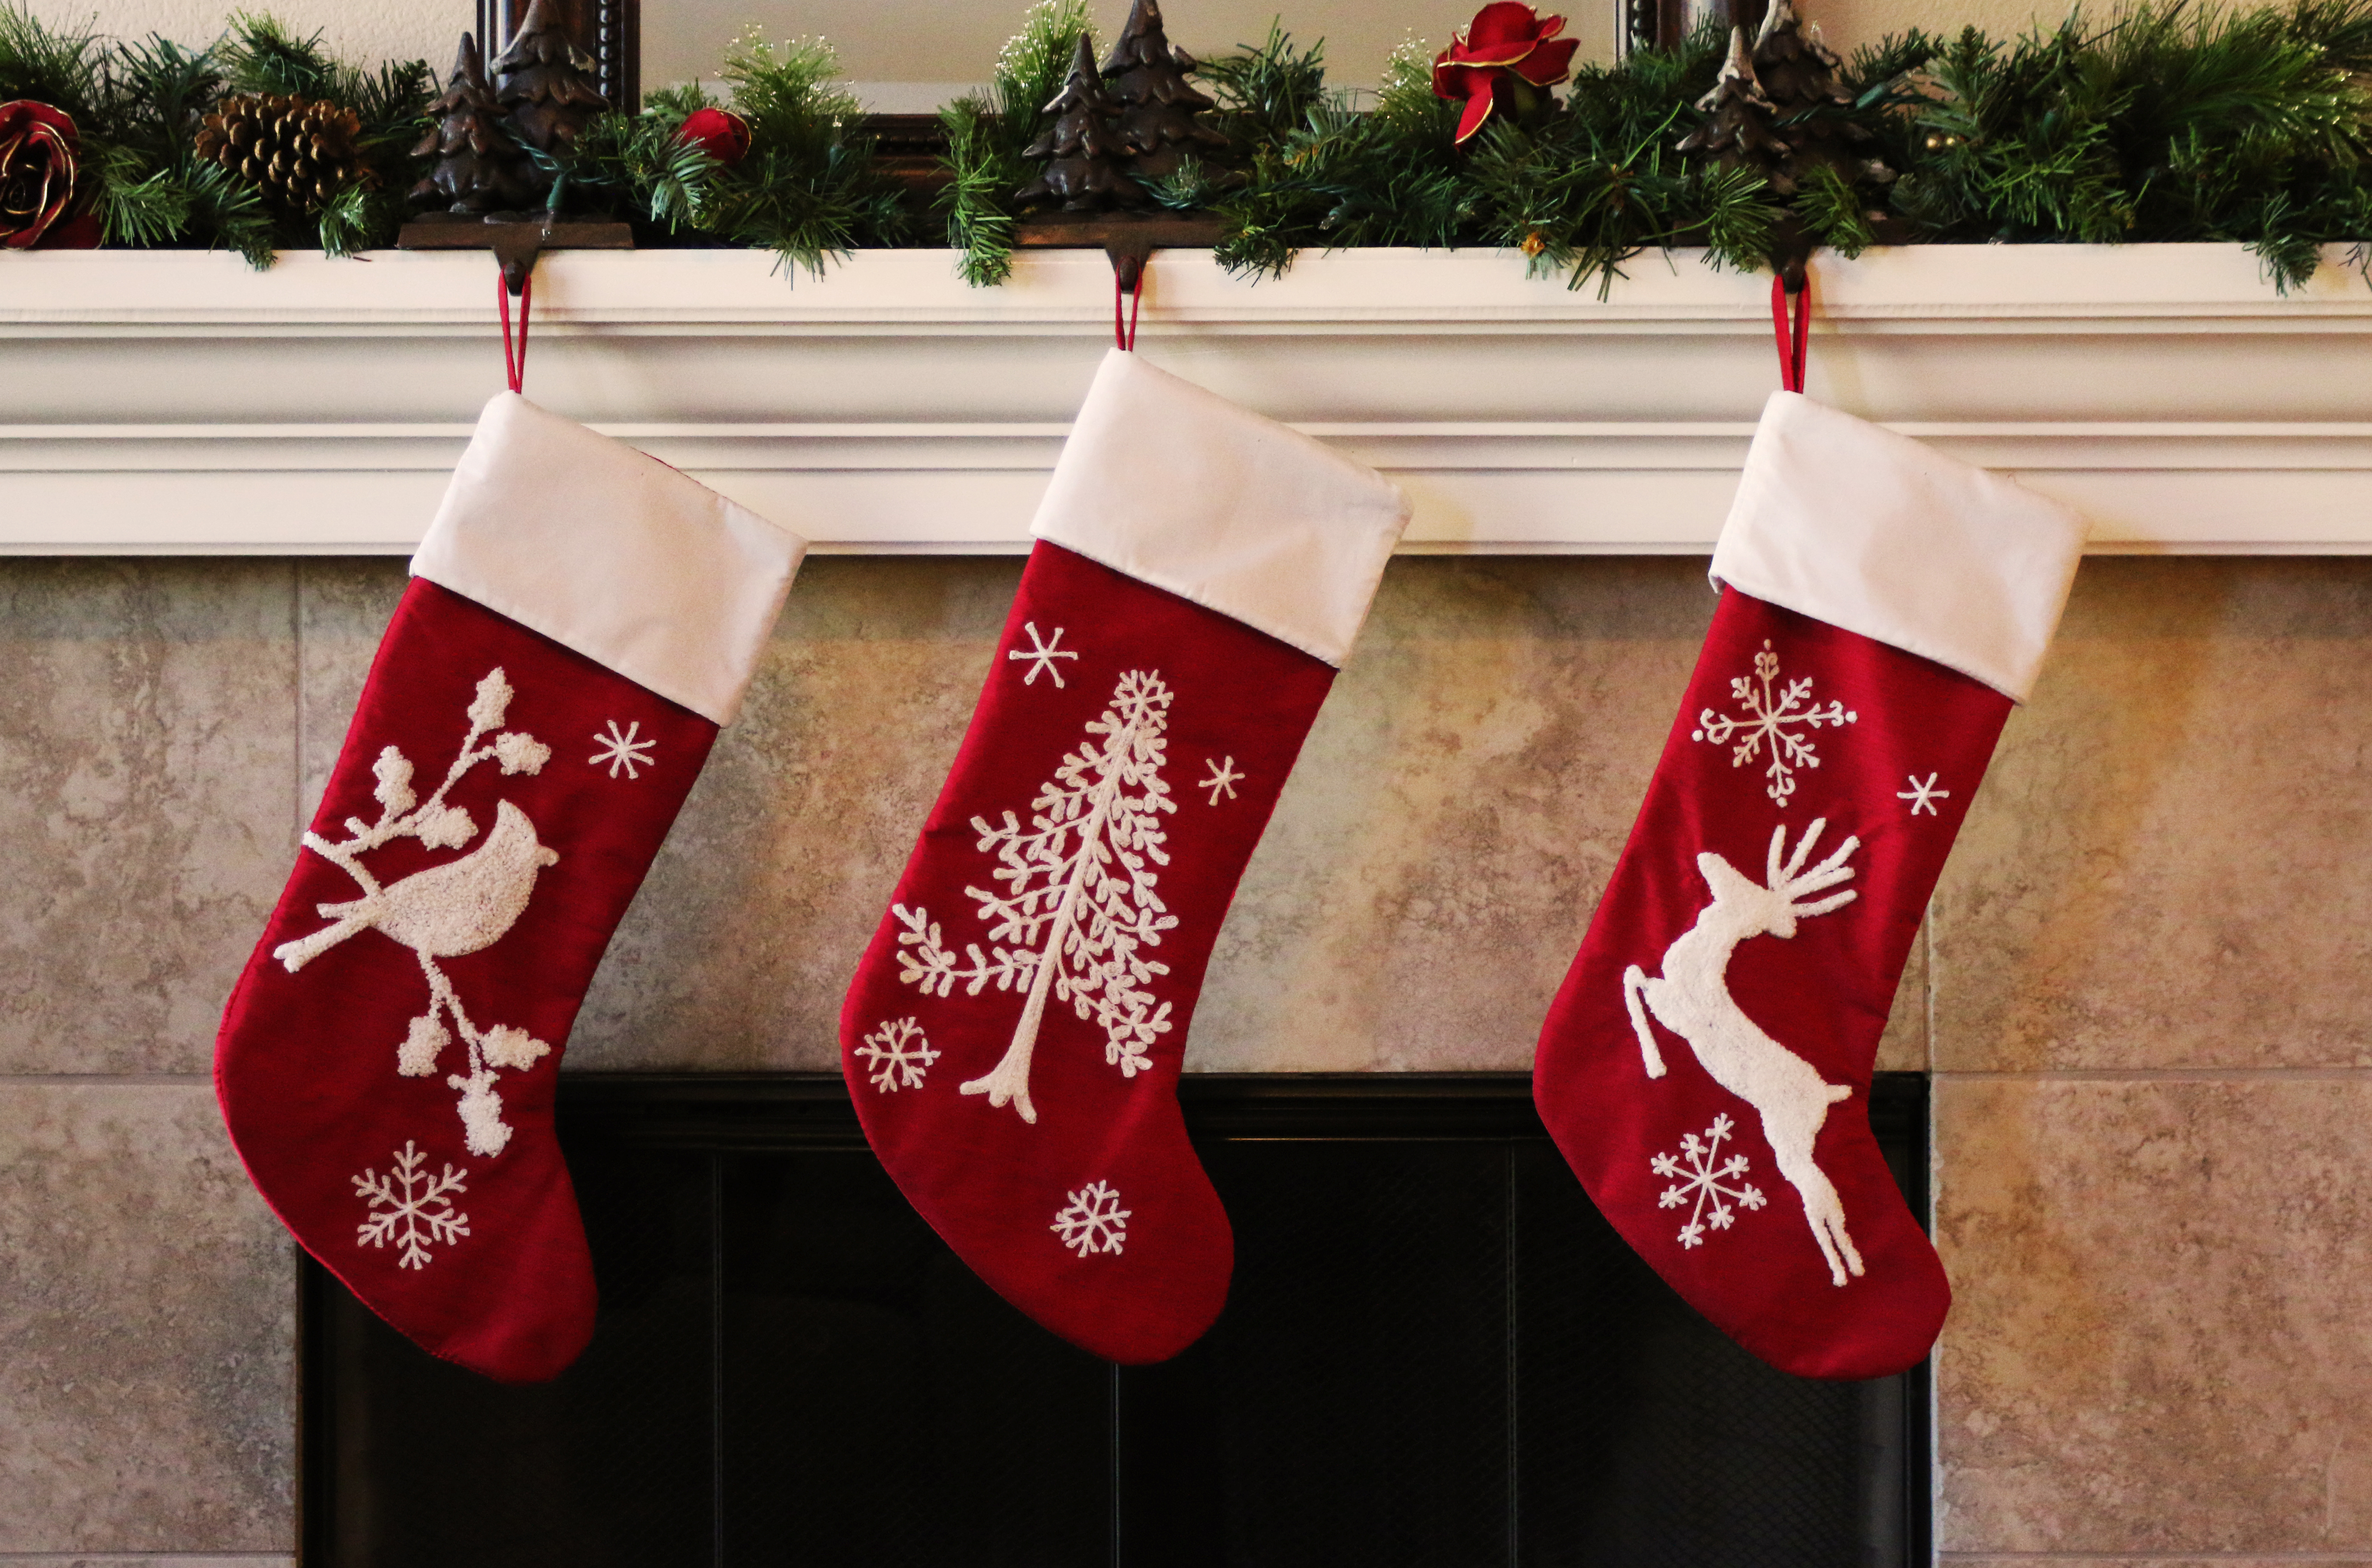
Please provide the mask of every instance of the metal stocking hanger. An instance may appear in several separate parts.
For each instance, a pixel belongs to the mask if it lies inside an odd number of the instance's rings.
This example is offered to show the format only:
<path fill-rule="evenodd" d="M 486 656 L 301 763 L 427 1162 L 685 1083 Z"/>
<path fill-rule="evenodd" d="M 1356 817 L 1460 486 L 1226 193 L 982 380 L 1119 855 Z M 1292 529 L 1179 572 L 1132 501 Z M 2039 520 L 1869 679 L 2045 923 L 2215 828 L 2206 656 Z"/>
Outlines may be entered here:
<path fill-rule="evenodd" d="M 1214 215 L 1169 214 L 1145 215 L 1054 213 L 1025 220 L 1017 226 L 1013 243 L 1016 249 L 1102 249 L 1111 263 L 1115 279 L 1114 319 L 1116 346 L 1134 351 L 1137 304 L 1141 299 L 1145 270 L 1153 252 L 1159 249 L 1204 248 L 1215 245 L 1223 236 L 1221 221 Z M 1125 327 L 1121 317 L 1123 296 L 1129 301 Z"/>

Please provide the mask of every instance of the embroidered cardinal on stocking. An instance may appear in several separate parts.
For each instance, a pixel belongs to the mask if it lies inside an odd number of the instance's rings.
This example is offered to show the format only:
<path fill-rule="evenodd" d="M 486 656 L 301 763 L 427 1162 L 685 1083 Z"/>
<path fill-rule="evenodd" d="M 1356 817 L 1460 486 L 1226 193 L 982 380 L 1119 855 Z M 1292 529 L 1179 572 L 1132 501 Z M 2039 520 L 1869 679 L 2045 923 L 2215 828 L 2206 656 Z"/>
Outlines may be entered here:
<path fill-rule="evenodd" d="M 2013 483 L 1785 391 L 1766 410 L 1712 566 L 1722 602 L 1629 842 L 1543 1029 L 1533 1083 L 1544 1122 L 1603 1212 L 1647 1261 L 1717 1326 L 1776 1367 L 1808 1376 L 1857 1378 L 1891 1374 L 1919 1362 L 1936 1339 L 1950 1297 L 1940 1264 L 1887 1169 L 1867 1124 L 1867 1097 L 1878 1042 L 1926 902 L 2011 705 L 2030 691 L 2066 596 L 2082 542 L 2080 520 Z"/>

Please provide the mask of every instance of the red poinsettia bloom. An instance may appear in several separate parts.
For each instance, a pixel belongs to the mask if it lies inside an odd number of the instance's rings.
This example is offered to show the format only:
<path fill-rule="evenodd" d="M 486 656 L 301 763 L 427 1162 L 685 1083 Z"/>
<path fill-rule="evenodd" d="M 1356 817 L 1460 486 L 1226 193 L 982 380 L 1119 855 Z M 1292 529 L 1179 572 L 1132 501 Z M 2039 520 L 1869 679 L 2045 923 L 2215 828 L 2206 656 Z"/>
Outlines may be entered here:
<path fill-rule="evenodd" d="M 1496 0 L 1482 8 L 1434 63 L 1433 89 L 1440 99 L 1465 101 L 1455 139 L 1461 144 L 1481 130 L 1495 109 L 1513 110 L 1538 102 L 1541 91 L 1568 76 L 1578 41 L 1557 38 L 1566 23 L 1563 16 L 1543 17 L 1517 0 Z"/>
<path fill-rule="evenodd" d="M 0 104 L 0 248 L 24 250 L 42 243 L 71 248 L 87 248 L 98 243 L 98 224 L 89 215 L 60 222 L 76 194 L 77 131 L 70 116 L 52 107 L 27 99 Z"/>
<path fill-rule="evenodd" d="M 730 168 L 741 161 L 750 149 L 751 133 L 744 118 L 722 109 L 708 107 L 694 110 L 683 122 L 678 134 L 679 142 L 700 146 L 721 166 Z"/>

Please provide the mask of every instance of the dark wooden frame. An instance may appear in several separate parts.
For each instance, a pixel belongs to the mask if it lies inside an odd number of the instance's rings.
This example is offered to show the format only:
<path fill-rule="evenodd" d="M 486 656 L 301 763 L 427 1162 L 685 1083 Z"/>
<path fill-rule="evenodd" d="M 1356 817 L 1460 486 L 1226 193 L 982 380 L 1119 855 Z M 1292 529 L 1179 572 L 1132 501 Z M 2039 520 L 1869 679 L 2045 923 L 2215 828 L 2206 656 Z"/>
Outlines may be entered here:
<path fill-rule="evenodd" d="M 594 62 L 599 88 L 612 108 L 633 112 L 640 107 L 641 0 L 550 0 L 579 46 Z M 528 8 L 529 0 L 476 0 L 477 32 L 489 69 L 509 41 Z"/>
<path fill-rule="evenodd" d="M 1680 41 L 1690 32 L 1692 13 L 1702 14 L 1705 6 L 1688 0 L 1619 0 L 1622 52 L 1643 47 L 1671 46 Z M 1767 8 L 1767 0 L 1712 0 L 1713 9 L 1725 13 L 1730 20 L 1751 29 L 1758 28 Z"/>

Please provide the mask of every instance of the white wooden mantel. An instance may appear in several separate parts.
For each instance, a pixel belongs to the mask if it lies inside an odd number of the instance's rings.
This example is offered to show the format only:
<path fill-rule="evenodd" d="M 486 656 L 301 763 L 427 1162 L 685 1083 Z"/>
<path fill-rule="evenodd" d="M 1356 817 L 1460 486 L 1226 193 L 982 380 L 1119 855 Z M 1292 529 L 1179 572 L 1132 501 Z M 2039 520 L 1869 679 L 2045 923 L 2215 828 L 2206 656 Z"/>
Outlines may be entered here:
<path fill-rule="evenodd" d="M 492 259 L 469 253 L 377 253 L 347 262 L 294 254 L 262 273 L 225 254 L 110 252 L 0 255 L 0 553 L 404 553 L 417 541 L 483 399 L 502 384 Z M 1149 270 L 1139 350 L 1155 362 L 1328 441 L 1392 475 L 1418 502 L 1409 549 L 1494 552 L 1704 552 L 1720 527 L 1757 412 L 1776 377 L 1765 279 L 1715 271 L 1693 252 L 1638 259 L 1607 297 L 1535 278 L 1508 252 L 1308 254 L 1282 280 L 1232 280 L 1202 251 L 1161 253 Z M 2070 501 L 2091 518 L 2099 552 L 2372 553 L 2372 288 L 2336 264 L 2285 298 L 2238 247 L 1928 247 L 1816 261 L 1809 392 Z M 681 250 L 549 255 L 537 272 L 529 396 L 644 448 L 835 552 L 1017 551 L 1070 415 L 1110 336 L 1111 274 L 1099 252 L 1025 254 L 1006 287 L 968 288 L 944 251 L 862 252 L 820 277 L 785 278 L 762 253 Z"/>

